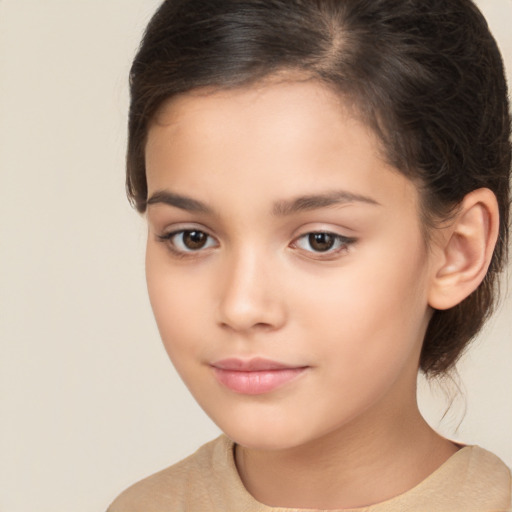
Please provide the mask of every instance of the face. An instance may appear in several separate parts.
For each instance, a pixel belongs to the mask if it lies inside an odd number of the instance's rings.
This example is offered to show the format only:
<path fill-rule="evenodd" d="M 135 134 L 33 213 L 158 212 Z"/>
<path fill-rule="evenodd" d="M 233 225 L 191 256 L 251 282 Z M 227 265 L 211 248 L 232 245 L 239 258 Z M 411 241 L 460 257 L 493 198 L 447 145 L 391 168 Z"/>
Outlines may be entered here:
<path fill-rule="evenodd" d="M 424 242 L 418 212 L 418 194 L 414 184 L 383 161 L 375 135 L 354 117 L 337 96 L 316 82 L 276 83 L 252 88 L 204 94 L 195 92 L 174 99 L 163 107 L 149 130 L 146 152 L 148 199 L 147 281 L 151 303 L 164 344 L 173 364 L 200 405 L 227 435 L 245 447 L 276 449 L 298 446 L 350 427 L 369 415 L 402 407 L 414 394 L 420 347 L 430 315 L 427 299 L 430 274 L 429 255 Z"/>

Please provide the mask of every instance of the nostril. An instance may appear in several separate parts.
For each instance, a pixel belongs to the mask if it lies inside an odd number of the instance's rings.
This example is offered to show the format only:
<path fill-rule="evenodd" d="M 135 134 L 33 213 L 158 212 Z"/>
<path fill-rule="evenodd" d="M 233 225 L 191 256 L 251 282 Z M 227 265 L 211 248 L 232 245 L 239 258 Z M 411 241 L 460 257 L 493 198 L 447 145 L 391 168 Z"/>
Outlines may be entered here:
<path fill-rule="evenodd" d="M 284 321 L 284 309 L 283 297 L 276 285 L 276 280 L 270 277 L 269 263 L 261 253 L 257 246 L 245 247 L 243 252 L 235 252 L 229 260 L 225 259 L 222 277 L 222 282 L 218 282 L 218 302 L 217 321 L 223 328 L 241 332 L 252 330 L 262 331 L 273 330 L 281 326 Z"/>
<path fill-rule="evenodd" d="M 223 329 L 227 329 L 239 332 L 254 331 L 270 331 L 279 328 L 283 325 L 285 316 L 284 309 L 277 304 L 273 304 L 268 301 L 257 302 L 231 303 L 225 301 L 219 309 L 218 320 L 220 325 Z"/>

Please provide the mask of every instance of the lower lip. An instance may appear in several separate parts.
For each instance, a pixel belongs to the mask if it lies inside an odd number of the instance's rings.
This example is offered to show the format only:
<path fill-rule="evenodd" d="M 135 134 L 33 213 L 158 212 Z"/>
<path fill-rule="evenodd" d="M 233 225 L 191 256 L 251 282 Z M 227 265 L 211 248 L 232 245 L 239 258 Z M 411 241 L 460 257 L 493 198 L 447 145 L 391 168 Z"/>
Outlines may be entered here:
<path fill-rule="evenodd" d="M 277 389 L 292 381 L 305 372 L 306 368 L 302 367 L 300 368 L 289 368 L 272 370 L 250 371 L 237 371 L 214 368 L 215 374 L 219 382 L 231 390 L 241 394 L 252 395 L 256 395 L 268 393 Z"/>

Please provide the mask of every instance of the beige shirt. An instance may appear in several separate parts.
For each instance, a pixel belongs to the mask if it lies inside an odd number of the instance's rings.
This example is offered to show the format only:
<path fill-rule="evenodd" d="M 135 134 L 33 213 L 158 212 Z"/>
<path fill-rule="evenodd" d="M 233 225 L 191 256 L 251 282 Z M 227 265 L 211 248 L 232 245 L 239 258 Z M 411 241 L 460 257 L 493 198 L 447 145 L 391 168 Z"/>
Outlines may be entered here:
<path fill-rule="evenodd" d="M 234 463 L 233 444 L 226 436 L 221 436 L 215 440 L 203 446 L 194 454 L 175 465 L 151 476 L 127 489 L 113 503 L 107 512 L 287 512 L 301 512 L 297 509 L 268 507 L 256 501 L 243 486 Z M 432 474 L 414 488 L 403 494 L 379 504 L 343 512 L 441 512 L 506 512 L 511 510 L 511 472 L 500 459 L 491 453 L 477 446 L 466 446 L 457 452 Z"/>

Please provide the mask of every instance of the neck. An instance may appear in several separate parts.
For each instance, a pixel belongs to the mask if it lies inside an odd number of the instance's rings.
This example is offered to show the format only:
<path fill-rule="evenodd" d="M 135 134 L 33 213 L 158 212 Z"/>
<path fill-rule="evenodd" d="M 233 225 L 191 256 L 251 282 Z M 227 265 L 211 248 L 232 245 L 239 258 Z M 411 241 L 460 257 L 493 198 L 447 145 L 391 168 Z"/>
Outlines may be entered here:
<path fill-rule="evenodd" d="M 367 506 L 387 500 L 414 487 L 444 463 L 458 448 L 449 441 L 441 437 L 430 428 L 421 416 L 414 397 L 412 407 L 402 408 L 401 412 L 389 406 L 384 413 L 370 410 L 364 417 L 305 445 L 284 450 L 267 451 L 251 450 L 238 446 L 236 450 L 236 462 L 242 481 L 249 492 L 260 502 L 275 507 L 326 509 L 355 508 Z"/>

